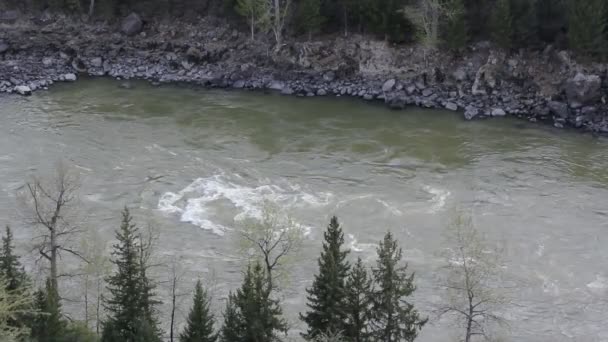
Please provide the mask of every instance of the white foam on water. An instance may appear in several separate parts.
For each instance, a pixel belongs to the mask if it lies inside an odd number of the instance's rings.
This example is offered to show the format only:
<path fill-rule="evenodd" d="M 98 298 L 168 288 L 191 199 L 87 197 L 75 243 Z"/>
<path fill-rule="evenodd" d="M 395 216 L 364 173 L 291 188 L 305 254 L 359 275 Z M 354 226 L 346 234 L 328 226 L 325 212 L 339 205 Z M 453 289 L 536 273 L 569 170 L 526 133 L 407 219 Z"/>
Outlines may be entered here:
<path fill-rule="evenodd" d="M 588 283 L 586 286 L 590 289 L 595 291 L 599 291 L 603 292 L 604 290 L 608 289 L 608 278 L 605 277 L 600 275 L 596 275 L 596 279 L 592 282 Z"/>
<path fill-rule="evenodd" d="M 358 241 L 353 234 L 347 234 L 349 241 L 348 245 L 350 249 L 351 250 L 355 252 L 361 252 L 374 251 L 377 246 L 376 244 L 366 243 L 359 243 Z"/>
<path fill-rule="evenodd" d="M 211 202 L 223 200 L 230 202 L 237 212 L 233 219 L 239 221 L 248 218 L 262 218 L 264 201 L 270 201 L 279 205 L 283 208 L 312 207 L 324 206 L 328 204 L 333 194 L 325 192 L 313 194 L 302 190 L 300 186 L 288 184 L 283 186 L 275 184 L 262 184 L 254 187 L 240 184 L 231 180 L 226 175 L 216 175 L 205 178 L 199 178 L 177 193 L 167 192 L 160 197 L 158 203 L 158 209 L 168 214 L 179 214 L 181 222 L 187 222 L 221 235 L 231 228 L 214 221 L 215 213 Z M 301 225 L 305 235 L 310 233 L 311 228 Z M 237 179 L 241 181 L 240 177 L 231 177 Z M 267 179 L 264 183 L 271 183 Z"/>
<path fill-rule="evenodd" d="M 428 213 L 435 213 L 441 210 L 445 207 L 447 199 L 451 194 L 451 192 L 447 190 L 443 189 L 436 188 L 431 186 L 425 185 L 422 189 L 433 196 L 430 201 L 432 206 L 428 209 Z"/>

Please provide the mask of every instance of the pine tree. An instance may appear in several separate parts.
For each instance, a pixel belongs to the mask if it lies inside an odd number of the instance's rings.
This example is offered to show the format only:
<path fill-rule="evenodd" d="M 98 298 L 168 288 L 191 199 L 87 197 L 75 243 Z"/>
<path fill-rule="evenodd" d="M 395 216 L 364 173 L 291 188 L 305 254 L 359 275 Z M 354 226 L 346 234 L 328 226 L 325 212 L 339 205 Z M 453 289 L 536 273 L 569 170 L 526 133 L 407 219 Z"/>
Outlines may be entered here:
<path fill-rule="evenodd" d="M 150 283 L 145 274 L 146 265 L 142 265 L 141 252 L 142 241 L 138 237 L 138 229 L 132 222 L 132 217 L 126 207 L 122 214 L 122 223 L 120 229 L 115 233 L 118 243 L 114 245 L 113 258 L 112 262 L 116 267 L 116 272 L 107 279 L 110 298 L 105 302 L 105 307 L 108 312 L 108 318 L 104 325 L 102 336 L 102 342 L 129 342 L 142 341 L 151 342 L 160 341 L 160 332 L 153 316 L 154 306 L 157 302 L 152 300 Z"/>
<path fill-rule="evenodd" d="M 203 288 L 200 280 L 196 283 L 193 301 L 193 305 L 189 313 L 187 320 L 187 326 L 180 336 L 180 342 L 214 342 L 217 340 L 217 336 L 214 332 L 214 324 L 215 320 L 213 315 L 210 311 L 210 300 L 207 292 Z"/>
<path fill-rule="evenodd" d="M 444 27 L 444 40 L 448 48 L 452 50 L 458 50 L 465 47 L 469 38 L 468 33 L 468 29 L 465 14 L 466 16 L 466 11 L 463 0 L 450 0 L 445 4 L 447 16 Z"/>
<path fill-rule="evenodd" d="M 492 38 L 500 47 L 507 49 L 512 47 L 513 41 L 513 16 L 512 16 L 510 0 L 497 0 L 491 16 L 491 20 L 490 22 Z"/>
<path fill-rule="evenodd" d="M 511 0 L 511 10 L 513 21 L 512 20 L 513 32 L 513 43 L 522 47 L 531 46 L 537 43 L 538 33 L 538 21 L 536 9 L 536 0 Z"/>
<path fill-rule="evenodd" d="M 242 321 L 241 316 L 236 305 L 236 295 L 230 292 L 227 302 L 225 310 L 223 315 L 224 319 L 223 324 L 221 329 L 221 333 L 220 340 L 223 342 L 242 342 L 241 337 L 245 334 L 243 330 L 244 325 Z"/>
<path fill-rule="evenodd" d="M 248 266 L 241 288 L 237 290 L 236 294 L 231 294 L 224 316 L 224 325 L 222 329 L 222 342 L 241 342 L 245 341 L 258 342 L 270 342 L 277 339 L 277 333 L 287 331 L 286 322 L 281 318 L 282 312 L 277 300 L 272 299 L 267 293 L 267 288 L 266 284 L 267 278 L 264 270 L 258 261 L 253 267 Z"/>
<path fill-rule="evenodd" d="M 6 234 L 2 239 L 2 248 L 0 252 L 0 275 L 3 276 L 7 283 L 7 290 L 11 291 L 25 288 L 28 283 L 28 278 L 24 269 L 19 260 L 19 257 L 14 254 L 13 235 L 9 226 L 6 226 Z"/>
<path fill-rule="evenodd" d="M 428 320 L 422 319 L 413 305 L 406 300 L 415 291 L 414 274 L 407 275 L 407 264 L 401 266 L 402 249 L 398 247 L 397 241 L 393 239 L 392 233 L 388 232 L 377 249 L 378 257 L 376 267 L 372 269 L 373 276 L 376 287 L 372 293 L 371 328 L 371 335 L 377 340 L 385 342 L 412 341 L 417 337 L 418 332 Z"/>
<path fill-rule="evenodd" d="M 346 315 L 344 308 L 345 288 L 345 281 L 350 267 L 346 259 L 349 251 L 341 249 L 344 243 L 343 232 L 337 218 L 333 217 L 324 234 L 324 240 L 321 255 L 318 260 L 319 270 L 313 281 L 312 287 L 307 290 L 307 305 L 311 310 L 299 316 L 308 326 L 308 330 L 303 336 L 311 341 L 321 334 L 343 332 Z"/>
<path fill-rule="evenodd" d="M 308 34 L 308 38 L 310 41 L 312 34 L 318 32 L 324 20 L 320 12 L 321 6 L 321 0 L 304 0 L 300 2 L 298 14 L 298 18 L 299 26 Z"/>
<path fill-rule="evenodd" d="M 351 270 L 346 282 L 345 306 L 346 320 L 346 325 L 344 331 L 344 335 L 348 341 L 355 342 L 364 342 L 369 341 L 368 331 L 369 317 L 371 310 L 371 299 L 370 295 L 372 291 L 372 281 L 361 259 L 362 258 L 358 258 L 357 262 Z"/>
<path fill-rule="evenodd" d="M 31 335 L 35 342 L 56 342 L 62 339 L 66 330 L 66 323 L 62 318 L 60 299 L 56 289 L 52 285 L 51 279 L 47 279 L 45 289 L 38 290 L 35 295 L 35 306 L 39 314 L 36 315 L 31 326 Z"/>
<path fill-rule="evenodd" d="M 606 26 L 606 4 L 605 0 L 570 0 L 569 23 L 568 39 L 570 47 L 582 54 L 593 55 L 598 55 L 606 51 L 606 40 L 605 36 Z"/>

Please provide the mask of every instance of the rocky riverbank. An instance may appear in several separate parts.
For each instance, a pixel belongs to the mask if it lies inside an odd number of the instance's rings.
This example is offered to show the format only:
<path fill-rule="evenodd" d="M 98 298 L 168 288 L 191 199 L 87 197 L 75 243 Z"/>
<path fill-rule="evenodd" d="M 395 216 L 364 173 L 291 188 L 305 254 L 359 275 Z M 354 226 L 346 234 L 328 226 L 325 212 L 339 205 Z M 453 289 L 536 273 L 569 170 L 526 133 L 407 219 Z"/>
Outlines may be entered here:
<path fill-rule="evenodd" d="M 156 83 L 183 82 L 206 87 L 246 89 L 266 89 L 297 96 L 350 96 L 369 101 L 382 101 L 392 108 L 403 109 L 410 105 L 461 111 L 467 120 L 489 117 L 511 115 L 531 121 L 546 121 L 559 128 L 568 126 L 600 133 L 608 133 L 607 64 L 580 64 L 573 60 L 568 52 L 555 50 L 550 46 L 541 52 L 522 51 L 508 55 L 485 43 L 477 43 L 461 56 L 436 52 L 424 53 L 423 49 L 412 46 L 395 46 L 360 36 L 327 38 L 321 41 L 288 43 L 276 51 L 263 37 L 256 41 L 228 24 L 213 18 L 204 18 L 194 24 L 144 22 L 138 15 L 132 15 L 113 26 L 103 23 L 85 24 L 65 18 L 44 17 L 27 20 L 0 21 L 0 92 L 27 95 L 50 86 L 54 83 L 75 81 L 84 75 L 112 77 L 125 80 L 137 78 Z"/>

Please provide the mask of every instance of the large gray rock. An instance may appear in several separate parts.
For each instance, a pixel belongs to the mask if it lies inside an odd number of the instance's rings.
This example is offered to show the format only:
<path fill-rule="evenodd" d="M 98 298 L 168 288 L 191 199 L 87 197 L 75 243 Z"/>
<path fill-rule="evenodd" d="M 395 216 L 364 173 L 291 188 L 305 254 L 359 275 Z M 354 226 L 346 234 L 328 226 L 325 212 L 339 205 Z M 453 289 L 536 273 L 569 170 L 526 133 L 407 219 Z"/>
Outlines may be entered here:
<path fill-rule="evenodd" d="M 63 79 L 66 81 L 72 82 L 77 80 L 77 76 L 73 73 L 68 73 L 64 75 L 63 74 Z"/>
<path fill-rule="evenodd" d="M 491 110 L 491 115 L 495 117 L 499 117 L 506 116 L 506 111 L 501 108 L 495 108 Z"/>
<path fill-rule="evenodd" d="M 565 90 L 569 103 L 578 103 L 583 105 L 595 103 L 601 98 L 601 78 L 596 75 L 587 75 L 580 73 L 565 82 Z"/>
<path fill-rule="evenodd" d="M 323 77 L 324 81 L 329 82 L 331 82 L 335 80 L 336 78 L 336 73 L 333 71 L 329 71 L 325 73 L 324 72 Z"/>
<path fill-rule="evenodd" d="M 138 14 L 132 12 L 130 15 L 123 19 L 121 26 L 121 30 L 125 35 L 130 36 L 135 35 L 141 31 L 143 27 L 143 22 Z"/>
<path fill-rule="evenodd" d="M 92 58 L 90 62 L 91 66 L 97 68 L 101 68 L 103 65 L 103 61 L 101 57 L 95 57 L 97 58 Z"/>
<path fill-rule="evenodd" d="M 19 85 L 14 88 L 14 91 L 23 96 L 31 95 L 32 91 L 30 88 L 30 87 L 23 85 Z"/>
<path fill-rule="evenodd" d="M 554 116 L 565 119 L 569 116 L 569 114 L 568 105 L 565 103 L 557 101 L 551 101 L 547 104 L 550 111 Z"/>
<path fill-rule="evenodd" d="M 268 85 L 268 89 L 272 90 L 276 90 L 280 91 L 284 89 L 282 88 L 285 88 L 285 84 L 283 82 L 279 81 L 273 81 Z"/>
<path fill-rule="evenodd" d="M 475 107 L 471 106 L 467 106 L 465 110 L 464 116 L 466 120 L 471 120 L 474 118 L 479 115 L 479 109 Z"/>
<path fill-rule="evenodd" d="M 394 79 L 389 79 L 383 84 L 382 89 L 383 92 L 387 92 L 391 91 L 394 87 L 396 83 L 396 80 Z"/>
<path fill-rule="evenodd" d="M 459 68 L 453 72 L 452 75 L 452 76 L 456 81 L 461 82 L 466 81 L 468 77 L 467 73 L 466 72 L 463 68 Z"/>
<path fill-rule="evenodd" d="M 458 109 L 458 105 L 456 103 L 452 102 L 447 102 L 444 107 L 449 110 L 453 111 L 457 111 Z"/>

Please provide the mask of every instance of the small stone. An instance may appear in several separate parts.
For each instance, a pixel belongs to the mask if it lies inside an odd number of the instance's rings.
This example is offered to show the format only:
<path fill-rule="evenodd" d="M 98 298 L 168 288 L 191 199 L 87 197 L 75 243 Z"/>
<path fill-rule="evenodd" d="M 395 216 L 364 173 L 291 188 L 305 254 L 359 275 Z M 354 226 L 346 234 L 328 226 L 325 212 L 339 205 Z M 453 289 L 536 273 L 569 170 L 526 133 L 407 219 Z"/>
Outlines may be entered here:
<path fill-rule="evenodd" d="M 43 65 L 49 67 L 47 66 L 51 66 L 54 62 L 53 58 L 49 57 L 44 57 L 42 60 Z"/>
<path fill-rule="evenodd" d="M 422 91 L 422 95 L 425 97 L 427 97 L 433 94 L 433 90 L 429 88 L 427 88 Z"/>
<path fill-rule="evenodd" d="M 364 100 L 369 101 L 373 100 L 374 96 L 373 98 L 373 95 L 368 93 L 369 94 L 365 94 L 363 97 Z"/>
<path fill-rule="evenodd" d="M 323 74 L 323 80 L 327 82 L 331 82 L 335 80 L 336 76 L 335 72 L 333 71 L 329 71 Z"/>
<path fill-rule="evenodd" d="M 233 83 L 232 87 L 236 89 L 240 89 L 244 88 L 245 84 L 245 81 L 241 80 L 238 80 Z"/>
<path fill-rule="evenodd" d="M 92 59 L 91 59 L 90 63 L 92 67 L 99 68 L 101 68 L 103 65 L 103 61 L 101 57 L 97 57 Z"/>
<path fill-rule="evenodd" d="M 479 116 L 479 110 L 475 107 L 471 106 L 467 106 L 465 110 L 464 116 L 466 120 L 471 120 L 477 116 L 478 114 Z"/>
<path fill-rule="evenodd" d="M 325 96 L 327 95 L 327 91 L 325 89 L 321 88 L 322 89 L 318 89 L 316 93 L 319 96 Z"/>

